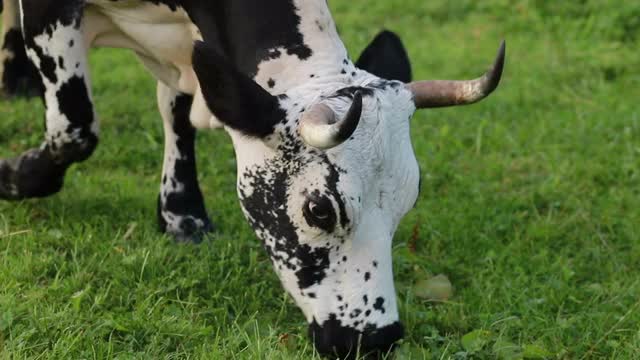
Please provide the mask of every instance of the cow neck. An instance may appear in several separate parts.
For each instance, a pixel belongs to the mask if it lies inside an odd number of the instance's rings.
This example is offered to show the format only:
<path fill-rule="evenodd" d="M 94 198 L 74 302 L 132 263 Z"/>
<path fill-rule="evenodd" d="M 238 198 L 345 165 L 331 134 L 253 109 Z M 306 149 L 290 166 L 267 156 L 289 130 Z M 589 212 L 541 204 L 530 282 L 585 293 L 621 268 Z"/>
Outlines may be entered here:
<path fill-rule="evenodd" d="M 326 1 L 306 0 L 234 0 L 232 1 L 213 1 L 192 9 L 189 13 L 202 32 L 205 40 L 209 42 L 215 41 L 241 71 L 250 76 L 263 87 L 274 94 L 284 93 L 288 90 L 319 79 L 336 78 L 353 73 L 356 69 L 348 56 L 347 51 L 338 34 Z M 216 26 L 211 26 L 213 20 Z"/>

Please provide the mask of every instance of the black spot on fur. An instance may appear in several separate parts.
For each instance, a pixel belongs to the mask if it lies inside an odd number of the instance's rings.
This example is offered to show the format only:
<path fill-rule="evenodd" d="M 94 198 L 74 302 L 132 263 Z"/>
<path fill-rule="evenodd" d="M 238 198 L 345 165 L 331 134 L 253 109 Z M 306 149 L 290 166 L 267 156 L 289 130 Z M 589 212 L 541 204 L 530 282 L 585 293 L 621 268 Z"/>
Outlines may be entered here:
<path fill-rule="evenodd" d="M 325 248 L 317 248 L 312 250 L 307 244 L 299 246 L 295 255 L 305 266 L 296 272 L 296 276 L 298 277 L 298 284 L 300 288 L 304 289 L 320 283 L 326 276 L 326 270 L 329 266 L 329 250 Z"/>
<path fill-rule="evenodd" d="M 385 309 L 383 305 L 384 305 L 384 298 L 380 297 L 378 297 L 375 302 L 373 306 L 374 309 L 384 314 L 386 310 Z"/>
<path fill-rule="evenodd" d="M 73 141 L 65 145 L 63 149 L 55 149 L 59 151 L 60 161 L 69 162 L 77 162 L 85 160 L 91 155 L 97 144 L 98 140 L 97 136 L 92 132 L 91 127 L 94 121 L 93 106 L 89 97 L 89 93 L 83 77 L 74 76 L 62 85 L 56 94 L 61 113 L 65 115 L 70 123 L 66 131 L 71 137 Z"/>

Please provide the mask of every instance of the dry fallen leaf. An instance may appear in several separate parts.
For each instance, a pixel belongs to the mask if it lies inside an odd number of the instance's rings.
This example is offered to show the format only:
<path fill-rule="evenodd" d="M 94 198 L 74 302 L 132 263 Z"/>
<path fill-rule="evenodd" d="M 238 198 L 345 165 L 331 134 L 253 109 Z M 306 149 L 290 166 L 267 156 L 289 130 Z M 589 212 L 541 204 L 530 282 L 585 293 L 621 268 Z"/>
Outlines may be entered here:
<path fill-rule="evenodd" d="M 422 299 L 433 301 L 438 301 L 440 302 L 449 300 L 453 295 L 453 288 L 451 283 L 447 276 L 441 274 L 427 279 L 420 280 L 415 284 L 414 292 L 416 296 Z"/>

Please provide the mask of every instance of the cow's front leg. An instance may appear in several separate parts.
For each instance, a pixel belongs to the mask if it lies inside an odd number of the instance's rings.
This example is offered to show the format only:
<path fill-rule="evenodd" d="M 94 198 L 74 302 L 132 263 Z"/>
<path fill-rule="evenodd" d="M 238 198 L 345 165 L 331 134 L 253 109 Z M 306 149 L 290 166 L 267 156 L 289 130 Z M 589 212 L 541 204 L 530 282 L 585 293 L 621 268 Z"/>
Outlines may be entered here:
<path fill-rule="evenodd" d="M 213 226 L 207 214 L 197 177 L 195 153 L 195 142 L 196 132 L 191 124 L 189 116 L 193 98 L 188 95 L 182 94 L 167 87 L 162 83 L 158 83 L 158 104 L 163 119 L 165 136 L 165 148 L 163 170 L 158 205 L 158 219 L 161 230 L 172 235 L 179 241 L 201 242 L 204 234 L 213 231 Z"/>
<path fill-rule="evenodd" d="M 61 2 L 54 0 L 21 0 L 22 10 L 26 15 L 23 19 L 23 24 L 27 54 L 38 69 L 45 87 L 46 117 L 46 132 L 45 141 L 42 146 L 28 151 L 15 158 L 6 160 L 0 159 L 0 199 L 16 200 L 35 197 L 44 197 L 58 192 L 62 186 L 65 172 L 71 164 L 85 160 L 93 153 L 98 141 L 98 124 L 91 99 L 87 57 L 82 28 L 82 17 L 84 1 L 72 0 Z"/>
<path fill-rule="evenodd" d="M 15 96 L 37 96 L 42 94 L 43 86 L 36 68 L 28 58 L 25 50 L 25 46 L 20 21 L 20 9 L 18 0 L 4 0 L 4 7 L 2 17 L 2 47 L 0 50 L 0 74 L 1 78 L 0 89 L 1 94 L 8 97 Z"/>

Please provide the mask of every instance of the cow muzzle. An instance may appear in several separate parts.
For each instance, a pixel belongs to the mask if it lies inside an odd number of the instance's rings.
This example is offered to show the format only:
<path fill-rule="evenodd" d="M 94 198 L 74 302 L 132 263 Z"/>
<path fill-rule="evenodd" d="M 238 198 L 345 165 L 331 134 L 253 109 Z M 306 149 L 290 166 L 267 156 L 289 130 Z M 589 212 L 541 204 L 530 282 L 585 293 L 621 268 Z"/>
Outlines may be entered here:
<path fill-rule="evenodd" d="M 316 349 L 320 354 L 326 357 L 337 357 L 340 359 L 355 359 L 361 357 L 368 359 L 378 359 L 389 353 L 394 349 L 396 342 L 403 338 L 404 334 L 404 330 L 401 322 L 396 322 L 379 328 L 372 325 L 368 327 L 363 331 L 359 331 L 349 327 L 342 326 L 339 320 L 333 316 L 321 325 L 314 320 L 309 327 L 309 335 L 313 341 Z"/>

